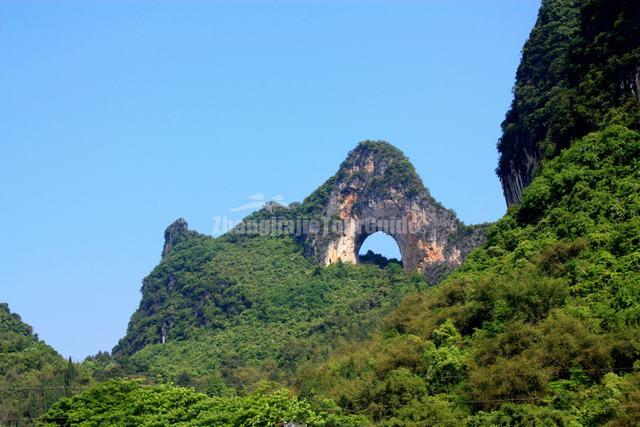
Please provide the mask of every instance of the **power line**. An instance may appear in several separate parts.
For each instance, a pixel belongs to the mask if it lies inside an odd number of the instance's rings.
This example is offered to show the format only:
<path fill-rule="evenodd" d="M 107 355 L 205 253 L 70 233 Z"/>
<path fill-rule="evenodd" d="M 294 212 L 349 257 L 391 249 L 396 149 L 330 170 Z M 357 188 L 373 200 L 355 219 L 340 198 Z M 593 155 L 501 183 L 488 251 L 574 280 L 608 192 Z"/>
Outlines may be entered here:
<path fill-rule="evenodd" d="M 87 386 L 82 387 L 78 386 L 71 387 L 61 386 L 18 386 L 15 387 L 0 389 L 0 393 L 5 392 L 19 391 L 38 390 L 53 390 L 57 389 L 64 390 L 85 390 L 91 387 Z"/>

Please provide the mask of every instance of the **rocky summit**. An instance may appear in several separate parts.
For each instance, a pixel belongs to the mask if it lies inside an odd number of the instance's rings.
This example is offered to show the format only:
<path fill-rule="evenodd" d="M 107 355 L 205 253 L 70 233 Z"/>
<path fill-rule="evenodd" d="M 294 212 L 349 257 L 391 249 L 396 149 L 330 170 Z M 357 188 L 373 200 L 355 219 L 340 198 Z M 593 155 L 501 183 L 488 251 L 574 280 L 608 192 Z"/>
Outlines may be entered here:
<path fill-rule="evenodd" d="M 460 264 L 470 250 L 482 243 L 484 236 L 484 226 L 467 227 L 459 220 L 454 212 L 444 207 L 432 197 L 406 156 L 391 144 L 381 141 L 364 141 L 352 150 L 340 167 L 338 172 L 305 201 L 302 205 L 314 203 L 329 230 L 317 233 L 307 233 L 305 240 L 306 253 L 318 262 L 327 265 L 337 262 L 357 263 L 360 248 L 369 235 L 381 231 L 391 236 L 398 243 L 405 271 L 423 271 L 431 281 Z"/>

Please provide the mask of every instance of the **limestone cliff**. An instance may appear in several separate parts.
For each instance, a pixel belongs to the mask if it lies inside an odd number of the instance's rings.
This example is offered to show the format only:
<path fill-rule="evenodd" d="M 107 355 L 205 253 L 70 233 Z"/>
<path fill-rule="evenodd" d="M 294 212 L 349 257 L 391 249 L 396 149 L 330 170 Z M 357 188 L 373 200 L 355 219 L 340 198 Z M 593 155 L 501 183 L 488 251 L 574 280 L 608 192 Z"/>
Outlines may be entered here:
<path fill-rule="evenodd" d="M 303 240 L 307 255 L 325 265 L 337 262 L 358 263 L 358 250 L 368 236 L 378 231 L 382 231 L 394 238 L 401 252 L 404 268 L 409 271 L 419 270 L 425 273 L 430 280 L 435 281 L 443 273 L 460 264 L 469 251 L 484 240 L 483 227 L 470 228 L 463 225 L 452 211 L 445 208 L 430 195 L 409 161 L 402 152 L 386 142 L 366 141 L 359 144 L 348 156 L 334 176 L 303 202 L 302 207 L 322 218 L 320 230 L 305 234 Z"/>
<path fill-rule="evenodd" d="M 521 64 L 517 70 L 513 102 L 502 125 L 503 134 L 498 144 L 500 158 L 497 173 L 502 183 L 505 199 L 508 205 L 519 203 L 523 189 L 530 184 L 543 159 L 554 157 L 575 140 L 597 129 L 608 121 L 616 119 L 633 128 L 640 128 L 640 114 L 638 110 L 640 99 L 640 3 L 636 0 L 583 0 L 579 1 L 543 0 L 536 23 L 523 49 Z"/>

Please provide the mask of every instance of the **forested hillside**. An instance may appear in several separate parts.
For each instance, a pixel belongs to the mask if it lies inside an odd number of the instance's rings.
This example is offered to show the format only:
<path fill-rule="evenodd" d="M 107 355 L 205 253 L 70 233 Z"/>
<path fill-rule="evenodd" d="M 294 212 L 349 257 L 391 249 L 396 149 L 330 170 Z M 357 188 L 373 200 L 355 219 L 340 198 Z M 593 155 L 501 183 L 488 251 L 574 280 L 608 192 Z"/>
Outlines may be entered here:
<path fill-rule="evenodd" d="M 388 425 L 634 425 L 640 424 L 640 324 L 639 320 L 640 286 L 640 136 L 638 130 L 639 11 L 637 1 L 543 1 L 539 19 L 526 46 L 517 78 L 514 103 L 503 126 L 504 134 L 499 145 L 502 156 L 499 170 L 509 202 L 518 202 L 490 231 L 486 245 L 469 256 L 463 267 L 432 289 L 411 295 L 386 319 L 386 325 L 368 345 L 347 346 L 336 352 L 331 363 L 299 373 L 299 393 L 316 401 L 331 398 L 342 407 L 368 416 L 372 422 Z M 521 172 L 523 193 L 514 194 L 503 174 L 506 163 L 512 162 L 532 168 L 527 173 Z"/>
<path fill-rule="evenodd" d="M 426 287 L 426 280 L 420 274 L 407 275 L 398 263 L 391 263 L 382 269 L 375 265 L 360 265 L 338 264 L 324 268 L 303 257 L 301 247 L 288 237 L 255 236 L 251 238 L 230 236 L 215 239 L 201 235 L 193 235 L 172 248 L 160 264 L 144 281 L 141 308 L 132 318 L 127 335 L 114 350 L 115 359 L 131 374 L 144 374 L 154 378 L 207 388 L 212 384 L 242 387 L 267 379 L 287 384 L 298 365 L 313 360 L 321 360 L 339 340 L 364 338 L 407 292 Z"/>
<path fill-rule="evenodd" d="M 99 385 L 80 395 L 63 399 L 55 405 L 42 420 L 42 425 L 49 426 L 89 425 L 182 426 L 262 426 L 285 425 L 288 421 L 310 426 L 330 425 L 343 427 L 363 425 L 366 421 L 365 417 L 343 414 L 335 405 L 319 410 L 314 408 L 307 402 L 291 396 L 285 389 L 270 391 L 266 385 L 253 392 L 241 396 L 235 395 L 215 395 L 199 393 L 192 389 L 167 385 L 148 386 L 139 380 L 113 380 Z"/>
<path fill-rule="evenodd" d="M 264 426 L 289 421 L 315 426 L 460 426 L 640 426 L 640 133 L 638 88 L 640 80 L 640 3 L 630 0 L 544 0 L 518 69 L 512 105 L 503 124 L 498 171 L 509 205 L 506 215 L 490 227 L 486 243 L 471 253 L 462 266 L 432 287 L 422 274 L 403 271 L 401 265 L 370 254 L 365 258 L 376 263 L 320 265 L 304 255 L 304 245 L 289 236 L 229 234 L 216 239 L 195 233 L 179 220 L 168 229 L 162 261 L 143 282 L 141 307 L 132 317 L 127 334 L 110 355 L 101 354 L 82 365 L 98 383 L 82 393 L 59 400 L 42 419 L 47 425 L 105 425 L 129 422 L 140 425 Z M 22 381 L 50 371 L 71 378 L 71 368 L 4 307 L 9 346 L 2 352 L 5 380 L 35 348 L 37 369 L 23 368 Z M 252 218 L 316 213 L 328 190 L 324 186 L 302 205 L 287 208 L 270 206 Z M 43 368 L 42 359 L 57 368 Z"/>
<path fill-rule="evenodd" d="M 535 26 L 523 50 L 522 60 L 517 72 L 513 102 L 502 125 L 503 133 L 498 145 L 500 156 L 497 172 L 501 180 L 507 204 L 519 203 L 523 189 L 530 183 L 542 159 L 555 157 L 573 141 L 601 127 L 614 117 L 629 127 L 637 130 L 640 122 L 640 89 L 640 3 L 634 0 L 544 0 Z"/>
<path fill-rule="evenodd" d="M 532 425 L 535 421 L 547 425 L 637 425 L 640 421 L 640 361 L 640 134 L 621 125 L 612 125 L 582 139 L 553 160 L 543 163 L 543 171 L 523 193 L 523 200 L 492 228 L 486 246 L 474 252 L 461 268 L 437 286 L 422 293 L 411 294 L 386 320 L 386 326 L 367 345 L 345 346 L 336 353 L 328 364 L 299 373 L 299 392 L 317 404 L 330 398 L 344 409 L 367 415 L 371 421 L 383 425 Z"/>
<path fill-rule="evenodd" d="M 459 264 L 469 251 L 482 241 L 484 227 L 465 227 L 456 216 L 433 199 L 405 155 L 390 144 L 380 141 L 364 141 L 351 151 L 336 173 L 301 203 L 284 206 L 272 204 L 252 214 L 227 234 L 214 238 L 189 230 L 186 221 L 179 219 L 167 228 L 161 263 L 143 281 L 141 305 L 132 317 L 126 335 L 113 350 L 113 361 L 127 374 L 143 375 L 158 381 L 171 381 L 205 390 L 212 387 L 251 388 L 266 379 L 288 387 L 300 366 L 322 362 L 339 342 L 363 340 L 380 325 L 380 321 L 409 292 L 426 288 L 429 284 L 423 271 L 432 271 L 431 277 L 439 276 Z M 334 226 L 374 217 L 366 211 L 377 202 L 376 214 L 393 218 L 397 211 L 425 219 L 413 223 L 430 226 L 415 233 L 415 240 L 422 245 L 422 252 L 416 250 L 412 262 L 424 270 L 403 269 L 402 263 L 370 255 L 358 259 L 357 250 L 371 231 L 352 232 L 335 231 Z M 319 230 L 315 233 L 301 225 L 301 220 L 316 220 Z M 408 229 L 402 236 L 406 255 L 410 235 Z M 328 247 L 333 248 L 333 261 L 328 255 Z M 293 227 L 287 233 L 280 225 Z"/>
<path fill-rule="evenodd" d="M 32 420 L 41 415 L 48 407 L 62 396 L 69 395 L 83 388 L 88 381 L 72 362 L 66 361 L 52 348 L 38 339 L 29 325 L 25 324 L 17 314 L 11 312 L 7 304 L 0 304 L 0 425 L 18 425 L 25 420 Z"/>

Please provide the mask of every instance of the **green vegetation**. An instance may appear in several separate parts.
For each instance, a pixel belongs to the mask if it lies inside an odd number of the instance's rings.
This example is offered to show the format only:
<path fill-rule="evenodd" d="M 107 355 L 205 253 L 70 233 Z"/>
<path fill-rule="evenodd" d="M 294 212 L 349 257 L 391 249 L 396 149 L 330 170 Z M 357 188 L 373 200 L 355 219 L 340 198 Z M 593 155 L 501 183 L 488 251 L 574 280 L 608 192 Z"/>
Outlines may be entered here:
<path fill-rule="evenodd" d="M 640 193 L 640 133 L 615 125 L 589 135 L 549 162 L 523 195 L 523 202 L 491 228 L 487 245 L 471 254 L 463 266 L 434 288 L 410 296 L 386 319 L 386 325 L 370 343 L 343 347 L 324 365 L 299 373 L 300 394 L 317 403 L 329 399 L 382 425 L 417 425 L 446 424 L 450 419 L 471 425 L 529 425 L 531 420 L 552 425 L 634 425 L 640 422 L 640 371 Z"/>
<path fill-rule="evenodd" d="M 375 176 L 368 187 L 369 191 L 379 196 L 390 195 L 392 188 L 396 190 L 400 189 L 406 193 L 408 197 L 412 197 L 422 193 L 429 194 L 413 165 L 405 155 L 396 147 L 384 141 L 367 141 L 360 142 L 353 152 L 360 152 L 363 158 L 371 154 L 374 158 L 383 159 L 386 166 L 383 175 Z M 350 163 L 351 155 L 342 164 L 340 170 L 347 170 L 353 165 Z"/>
<path fill-rule="evenodd" d="M 517 204 L 489 230 L 487 243 L 469 256 L 463 266 L 434 287 L 428 287 L 423 276 L 405 274 L 398 263 L 367 253 L 364 265 L 317 266 L 303 256 L 302 247 L 289 237 L 228 235 L 215 239 L 193 233 L 181 237 L 143 283 L 143 299 L 114 355 L 98 354 L 78 366 L 65 362 L 4 306 L 0 306 L 0 398 L 3 418 L 38 416 L 54 400 L 65 394 L 42 418 L 44 425 L 170 425 L 261 426 L 289 420 L 315 426 L 420 426 L 443 425 L 492 426 L 640 426 L 640 141 L 638 107 L 638 65 L 640 61 L 640 3 L 629 0 L 545 0 L 519 69 L 514 102 L 504 122 L 500 169 L 522 167 L 530 156 L 539 157 L 540 166 Z M 398 184 L 408 188 L 420 181 L 403 154 L 385 143 L 367 141 L 356 149 L 391 158 L 391 171 L 376 191 Z M 289 208 L 274 206 L 251 215 L 251 219 L 319 214 L 335 181 L 345 179 L 346 161 L 336 175 L 299 205 Z M 56 396 L 14 398 L 16 385 L 65 384 Z M 76 385 L 107 380 L 79 394 L 69 396 Z M 455 239 L 473 232 L 465 227 Z M 139 379 L 107 379 L 131 376 Z"/>
<path fill-rule="evenodd" d="M 244 396 L 208 396 L 190 389 L 167 385 L 149 386 L 138 380 L 114 380 L 96 386 L 79 395 L 61 400 L 43 417 L 42 424 L 48 426 L 65 426 L 69 425 L 84 426 L 104 425 L 115 426 L 216 426 L 243 427 L 276 425 L 283 422 L 296 422 L 311 426 L 342 426 L 355 425 L 359 418 L 341 415 L 334 407 L 321 412 L 316 411 L 306 402 L 290 396 L 286 390 L 269 391 L 267 383 L 260 390 Z"/>
<path fill-rule="evenodd" d="M 149 343 L 126 358 L 124 351 L 119 357 L 161 379 L 185 384 L 194 383 L 208 395 L 170 386 L 135 386 L 130 401 L 156 399 L 153 407 L 117 404 L 94 416 L 91 393 L 62 401 L 48 414 L 53 420 L 70 416 L 109 417 L 135 410 L 141 424 L 176 414 L 185 424 L 206 416 L 209 407 L 242 408 L 236 415 L 219 410 L 210 425 L 241 425 L 235 416 L 254 414 L 251 402 L 272 396 L 258 383 L 265 378 L 284 385 L 293 380 L 298 398 L 289 398 L 281 391 L 282 404 L 306 407 L 309 425 L 476 425 L 636 425 L 640 420 L 640 311 L 640 134 L 622 125 L 613 125 L 579 140 L 553 160 L 546 161 L 540 174 L 523 194 L 523 201 L 490 229 L 488 244 L 471 254 L 463 266 L 434 288 L 427 288 L 417 277 L 403 275 L 392 262 L 384 270 L 372 265 L 319 267 L 309 264 L 295 244 L 283 238 L 261 237 L 237 241 L 196 238 L 179 243 L 158 268 L 166 270 L 167 276 L 151 274 L 144 285 L 162 287 L 172 271 L 174 293 L 180 296 L 182 270 L 191 280 L 206 272 L 228 281 L 233 277 L 242 298 L 232 298 L 235 317 L 223 311 L 211 318 L 188 314 L 175 317 L 176 336 L 169 330 L 167 342 Z M 376 310 L 376 305 L 401 296 L 389 294 L 393 289 L 408 289 L 412 280 L 419 291 L 410 293 L 375 331 L 384 309 Z M 179 299 L 163 293 L 157 297 L 172 301 L 172 314 L 199 306 L 180 306 Z M 204 265 L 186 262 L 202 253 L 202 245 L 208 249 Z M 218 319 L 220 327 L 211 322 L 196 326 L 193 319 Z M 337 310 L 327 316 L 328 301 L 334 301 Z M 182 404 L 181 396 L 193 396 L 194 404 Z"/>
<path fill-rule="evenodd" d="M 371 264 L 376 265 L 381 268 L 389 267 L 398 269 L 398 270 L 402 268 L 402 261 L 395 258 L 389 259 L 379 254 L 375 253 L 371 250 L 368 250 L 366 254 L 359 255 L 359 263 L 364 264 Z M 391 266 L 391 264 L 395 264 L 395 266 Z"/>
<path fill-rule="evenodd" d="M 505 177 L 512 173 L 520 176 L 525 186 L 529 184 L 541 158 L 555 157 L 573 141 L 607 124 L 614 117 L 636 131 L 640 128 L 639 87 L 640 37 L 640 5 L 636 0 L 544 0 L 536 24 L 525 46 L 514 89 L 514 100 L 502 126 L 503 134 L 498 146 L 501 155 L 497 173 L 506 185 Z"/>
<path fill-rule="evenodd" d="M 384 141 L 374 141 L 368 140 L 360 142 L 356 148 L 350 152 L 346 159 L 342 163 L 337 173 L 323 184 L 306 198 L 300 207 L 300 214 L 315 217 L 321 213 L 327 202 L 332 188 L 338 183 L 359 178 L 358 172 L 352 175 L 347 174 L 354 167 L 353 161 L 362 161 L 369 156 L 379 159 L 383 159 L 386 166 L 384 173 L 373 177 L 373 181 L 367 186 L 367 190 L 379 196 L 388 195 L 390 191 L 400 189 L 406 193 L 409 198 L 421 194 L 431 197 L 411 162 L 399 149 Z"/>
<path fill-rule="evenodd" d="M 34 419 L 41 415 L 49 406 L 61 397 L 70 394 L 87 384 L 88 379 L 86 374 L 70 361 L 66 361 L 53 349 L 38 339 L 30 326 L 22 322 L 19 316 L 11 312 L 6 304 L 0 304 L 0 425 L 18 425 L 24 419 Z"/>
<path fill-rule="evenodd" d="M 176 245 L 153 272 L 144 280 L 143 297 L 140 308 L 132 318 L 127 335 L 114 350 L 115 359 L 128 374 L 144 374 L 159 381 L 180 381 L 206 389 L 212 381 L 236 388 L 251 386 L 265 378 L 287 385 L 298 366 L 323 359 L 340 340 L 363 339 L 401 299 L 406 292 L 427 286 L 425 280 L 418 275 L 408 275 L 395 263 L 382 270 L 374 265 L 336 265 L 326 268 L 315 265 L 302 255 L 302 249 L 288 237 L 261 236 L 249 238 L 230 235 L 217 239 L 201 236 L 194 236 Z"/>

